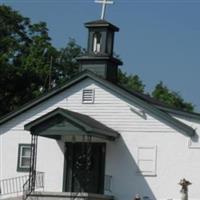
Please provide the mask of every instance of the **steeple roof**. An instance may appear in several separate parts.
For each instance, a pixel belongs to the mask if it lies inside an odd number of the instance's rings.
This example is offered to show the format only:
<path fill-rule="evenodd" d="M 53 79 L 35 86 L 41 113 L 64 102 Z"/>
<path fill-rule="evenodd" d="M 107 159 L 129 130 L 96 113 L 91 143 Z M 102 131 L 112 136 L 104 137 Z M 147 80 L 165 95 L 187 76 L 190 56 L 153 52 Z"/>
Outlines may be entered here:
<path fill-rule="evenodd" d="M 105 20 L 95 20 L 97 21 L 92 21 L 85 23 L 85 27 L 89 28 L 92 27 L 106 27 L 116 32 L 120 31 L 118 30 L 120 29 L 116 26 Z"/>

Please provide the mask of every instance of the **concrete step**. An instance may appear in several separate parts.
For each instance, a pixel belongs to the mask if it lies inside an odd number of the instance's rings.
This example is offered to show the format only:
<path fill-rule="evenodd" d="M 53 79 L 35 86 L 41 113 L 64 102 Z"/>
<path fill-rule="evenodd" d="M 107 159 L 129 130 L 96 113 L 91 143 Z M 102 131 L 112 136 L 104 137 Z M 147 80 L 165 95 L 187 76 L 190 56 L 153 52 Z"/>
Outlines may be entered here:
<path fill-rule="evenodd" d="M 101 194 L 85 193 L 80 193 L 62 192 L 34 192 L 26 199 L 29 200 L 114 200 L 113 196 L 105 195 Z"/>
<path fill-rule="evenodd" d="M 10 196 L 1 196 L 0 194 L 0 200 L 22 200 L 22 195 L 16 196 L 13 195 L 13 197 L 9 195 Z"/>

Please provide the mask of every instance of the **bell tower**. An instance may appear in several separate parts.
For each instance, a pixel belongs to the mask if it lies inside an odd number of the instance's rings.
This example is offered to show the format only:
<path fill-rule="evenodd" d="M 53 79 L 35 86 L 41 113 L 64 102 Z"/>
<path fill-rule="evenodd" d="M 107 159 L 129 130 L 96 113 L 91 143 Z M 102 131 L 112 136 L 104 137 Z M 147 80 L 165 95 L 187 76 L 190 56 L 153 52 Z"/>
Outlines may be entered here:
<path fill-rule="evenodd" d="M 115 26 L 104 20 L 97 20 L 99 21 L 89 22 L 84 25 L 88 28 L 89 35 L 88 33 L 88 46 L 87 50 L 89 54 L 98 55 L 106 55 L 113 56 L 114 37 L 114 33 L 119 31 L 119 28 Z"/>
<path fill-rule="evenodd" d="M 119 32 L 119 28 L 112 24 L 104 20 L 96 20 L 98 21 L 94 21 L 86 23 L 85 22 L 85 27 L 88 28 L 88 40 L 87 53 L 81 57 L 77 58 L 80 64 L 80 71 L 89 70 L 102 77 L 103 78 L 112 82 L 117 82 L 117 78 L 118 66 L 123 64 L 122 63 L 119 59 L 114 57 L 113 54 L 114 42 L 114 38 L 115 32 Z"/>

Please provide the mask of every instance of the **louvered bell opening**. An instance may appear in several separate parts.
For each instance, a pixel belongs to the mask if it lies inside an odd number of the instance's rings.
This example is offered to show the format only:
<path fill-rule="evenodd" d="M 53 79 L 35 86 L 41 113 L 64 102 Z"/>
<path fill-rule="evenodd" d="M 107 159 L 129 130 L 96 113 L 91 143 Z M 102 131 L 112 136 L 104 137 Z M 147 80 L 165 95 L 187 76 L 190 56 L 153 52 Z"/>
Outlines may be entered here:
<path fill-rule="evenodd" d="M 92 89 L 85 89 L 84 91 L 83 89 L 82 103 L 86 104 L 90 104 L 94 103 L 94 90 Z"/>

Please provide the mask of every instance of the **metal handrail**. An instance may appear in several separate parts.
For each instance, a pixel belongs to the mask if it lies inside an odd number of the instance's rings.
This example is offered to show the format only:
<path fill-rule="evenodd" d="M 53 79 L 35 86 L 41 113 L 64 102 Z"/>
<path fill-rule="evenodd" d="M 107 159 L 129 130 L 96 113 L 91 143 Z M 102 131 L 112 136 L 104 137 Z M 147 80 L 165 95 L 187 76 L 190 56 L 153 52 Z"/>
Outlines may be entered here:
<path fill-rule="evenodd" d="M 112 176 L 110 175 L 105 175 L 104 184 L 104 191 L 112 192 L 110 191 L 112 191 L 111 186 L 112 188 Z"/>
<path fill-rule="evenodd" d="M 37 189 L 42 188 L 44 188 L 44 172 L 36 172 L 35 175 L 36 176 L 32 176 L 28 178 L 28 180 L 24 183 L 23 188 L 23 200 L 26 200 L 27 198 L 31 193 Z"/>

